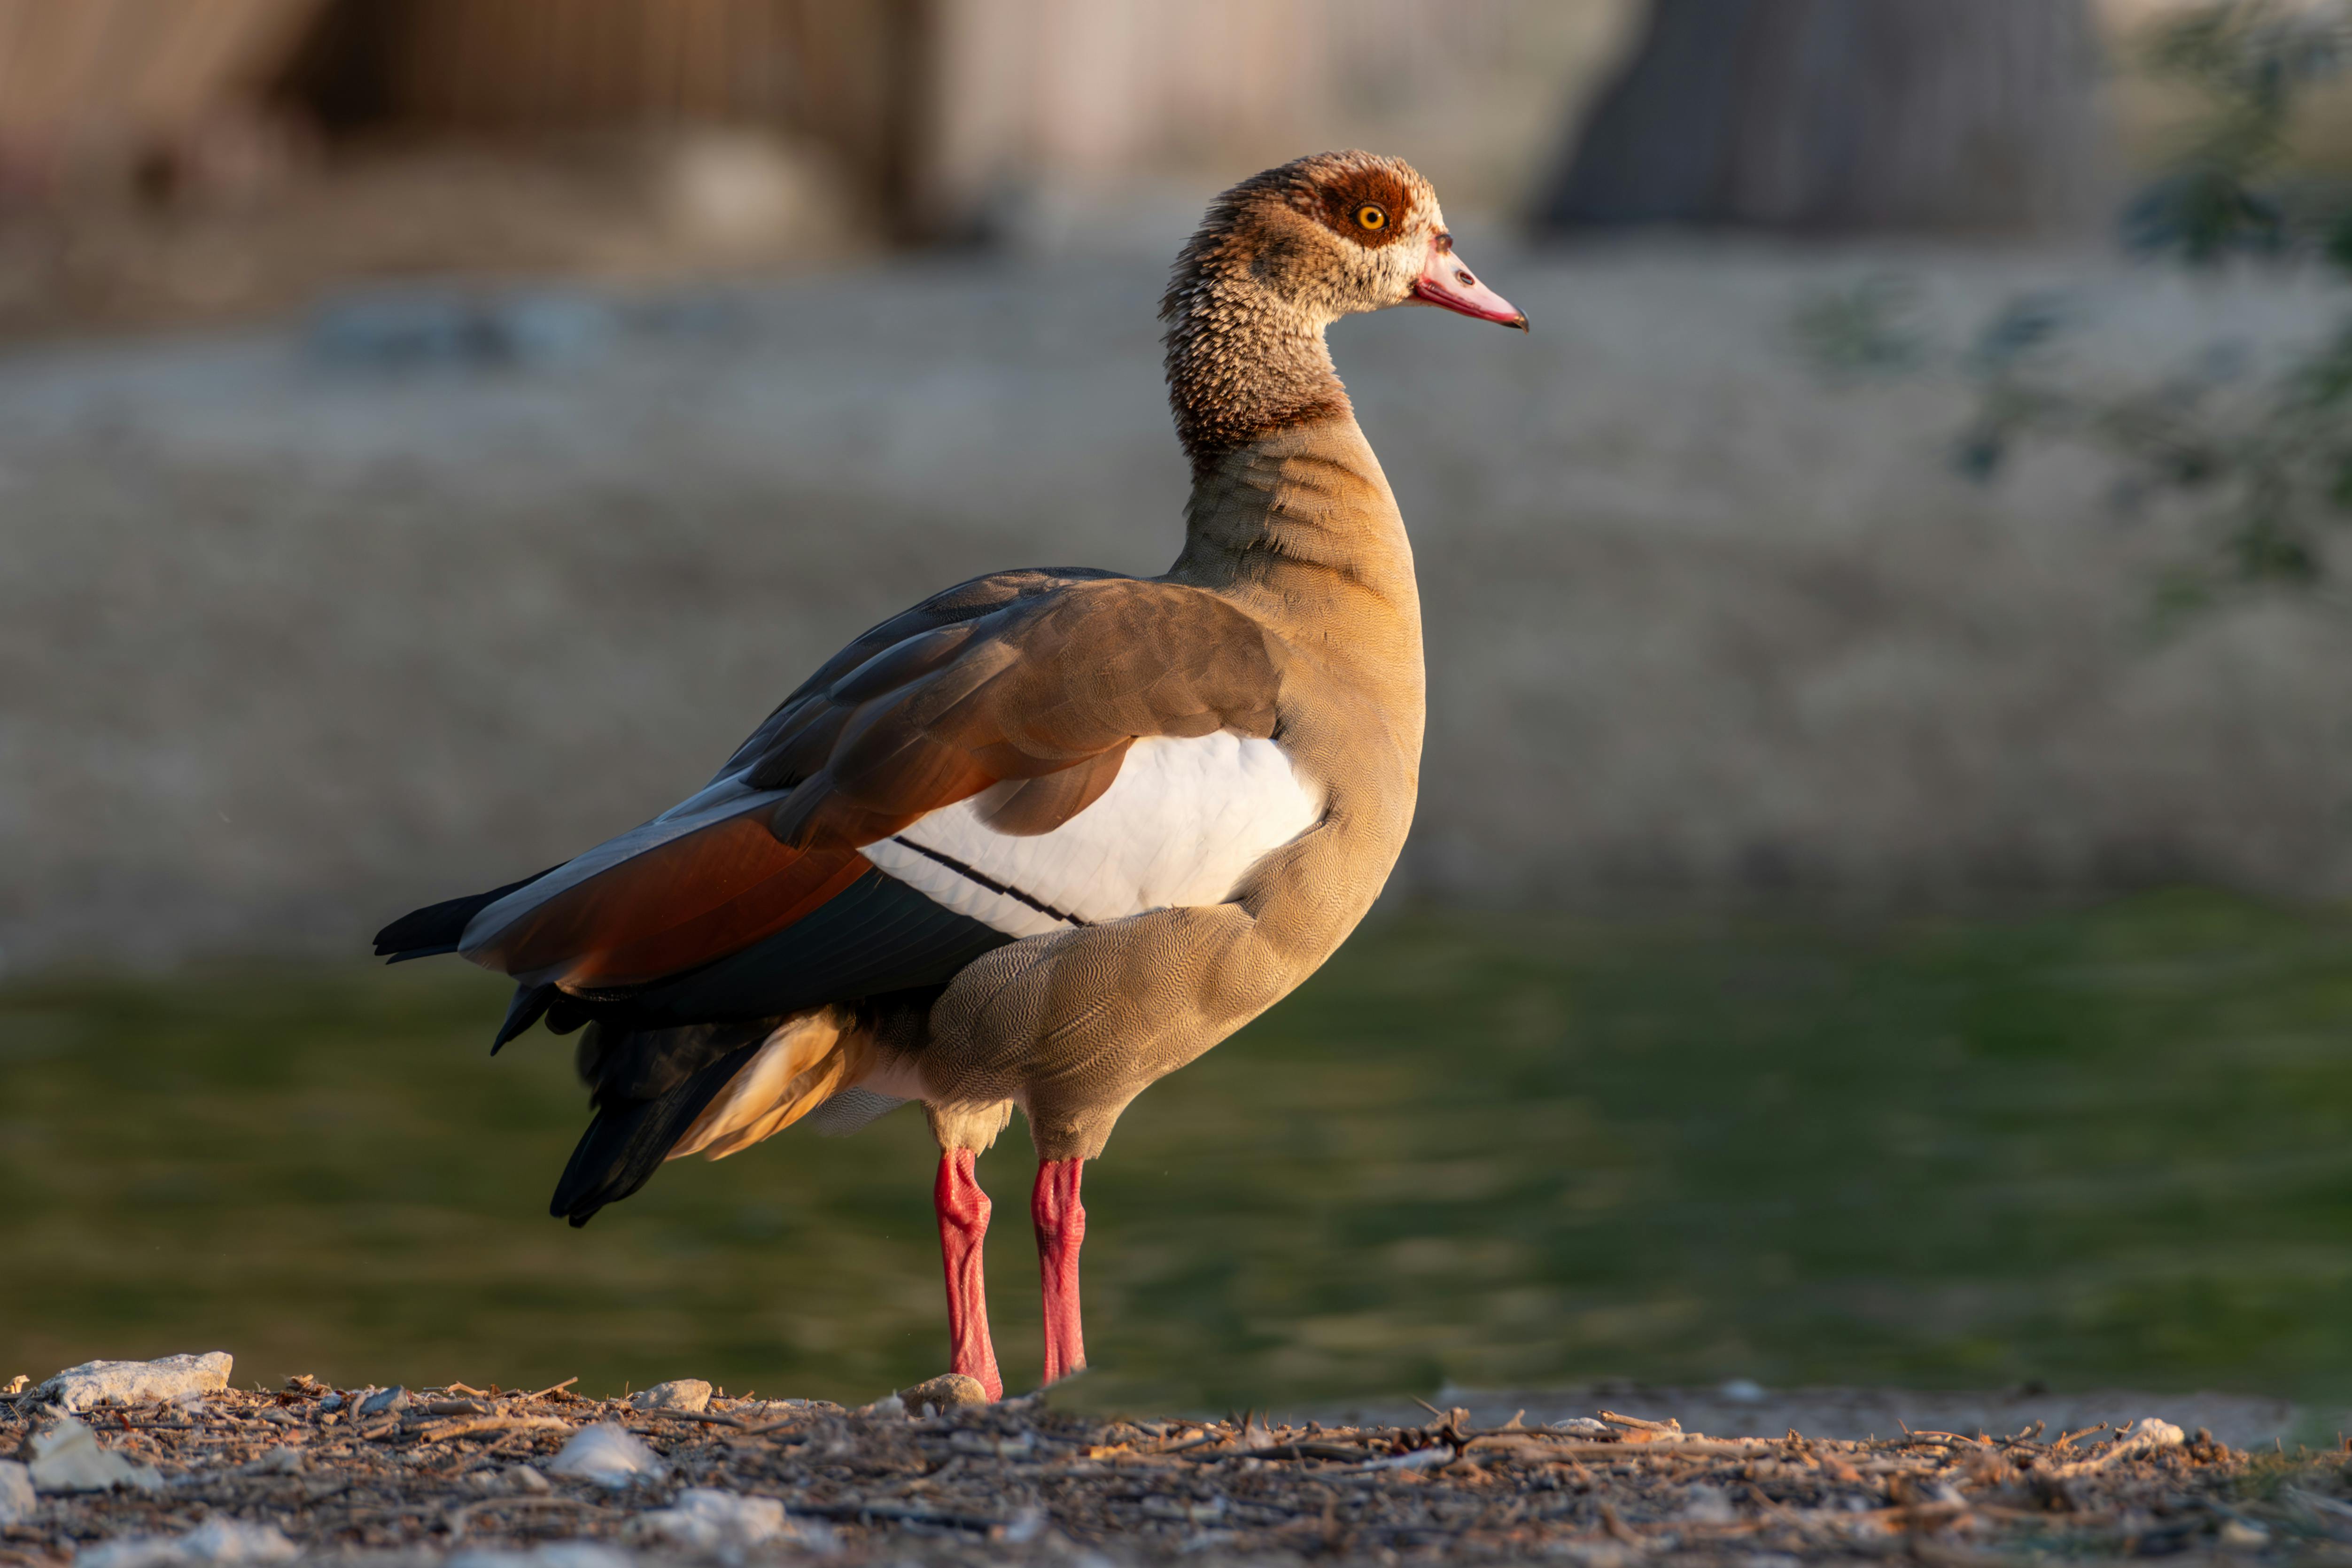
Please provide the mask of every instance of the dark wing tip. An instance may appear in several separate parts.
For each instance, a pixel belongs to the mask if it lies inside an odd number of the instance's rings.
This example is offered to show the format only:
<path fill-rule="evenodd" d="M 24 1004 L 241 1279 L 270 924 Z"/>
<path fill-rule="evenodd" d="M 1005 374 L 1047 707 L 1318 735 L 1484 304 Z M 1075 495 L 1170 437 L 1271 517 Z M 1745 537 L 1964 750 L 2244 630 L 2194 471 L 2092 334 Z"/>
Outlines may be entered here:
<path fill-rule="evenodd" d="M 604 1205 L 631 1196 L 649 1180 L 695 1119 L 758 1050 L 766 1032 L 764 1025 L 752 1027 L 751 1042 L 725 1053 L 655 1099 L 604 1104 L 576 1146 L 550 1203 L 551 1216 L 567 1219 L 575 1229 L 583 1226 Z"/>
<path fill-rule="evenodd" d="M 418 909 L 389 923 L 374 936 L 374 953 L 395 960 L 456 952 L 467 923 L 484 908 L 542 878 L 559 867 L 554 867 L 488 891 L 442 901 Z"/>
<path fill-rule="evenodd" d="M 544 1015 L 558 995 L 558 989 L 551 982 L 532 985 L 519 985 L 490 1048 L 490 1054 L 495 1057 L 507 1043 L 526 1031 Z"/>

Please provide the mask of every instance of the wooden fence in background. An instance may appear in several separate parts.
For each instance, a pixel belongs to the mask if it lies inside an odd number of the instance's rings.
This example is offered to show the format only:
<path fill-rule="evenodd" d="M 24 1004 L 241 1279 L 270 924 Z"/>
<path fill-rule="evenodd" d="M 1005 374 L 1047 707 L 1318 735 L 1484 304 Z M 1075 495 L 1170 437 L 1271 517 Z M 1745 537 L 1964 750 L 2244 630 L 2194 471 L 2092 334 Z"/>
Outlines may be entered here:
<path fill-rule="evenodd" d="M 289 71 L 289 89 L 335 128 L 383 125 L 464 133 L 502 133 L 595 126 L 730 122 L 762 124 L 810 135 L 834 149 L 858 182 L 889 205 L 906 184 L 923 82 L 923 6 L 916 0 L 335 0 Z"/>
<path fill-rule="evenodd" d="M 0 0 L 0 153 L 44 164 L 131 158 L 154 138 L 170 135 L 229 103 L 258 92 L 316 19 L 322 0 Z"/>
<path fill-rule="evenodd" d="M 329 130 L 492 135 L 620 125 L 721 123 L 763 125 L 824 143 L 874 210 L 897 216 L 907 233 L 955 231 L 1003 192 L 1037 182 L 1112 185 L 1136 173 L 1182 166 L 1223 172 L 1351 138 L 1425 148 L 1528 134 L 1492 123 L 1494 105 L 1513 92 L 1556 118 L 1562 40 L 1588 17 L 1623 13 L 1643 0 L 0 0 L 0 160 L 31 148 L 67 156 L 151 142 L 269 96 Z"/>

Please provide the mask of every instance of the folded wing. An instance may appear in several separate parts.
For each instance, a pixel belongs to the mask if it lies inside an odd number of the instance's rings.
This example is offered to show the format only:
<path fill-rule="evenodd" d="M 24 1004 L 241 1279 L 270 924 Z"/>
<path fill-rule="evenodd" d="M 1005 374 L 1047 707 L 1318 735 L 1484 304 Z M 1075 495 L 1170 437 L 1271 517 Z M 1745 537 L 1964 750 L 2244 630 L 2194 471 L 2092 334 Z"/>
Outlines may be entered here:
<path fill-rule="evenodd" d="M 1321 794 L 1294 773 L 1275 736 L 1281 650 L 1256 623 L 1212 594 L 1179 585 L 1086 573 L 1004 574 L 955 588 L 860 637 L 774 711 L 708 787 L 667 814 L 487 904 L 467 921 L 457 947 L 469 959 L 557 994 L 681 1022 L 758 1016 L 940 981 L 988 944 L 1169 905 L 1219 900 L 1263 853 L 1314 824 Z"/>

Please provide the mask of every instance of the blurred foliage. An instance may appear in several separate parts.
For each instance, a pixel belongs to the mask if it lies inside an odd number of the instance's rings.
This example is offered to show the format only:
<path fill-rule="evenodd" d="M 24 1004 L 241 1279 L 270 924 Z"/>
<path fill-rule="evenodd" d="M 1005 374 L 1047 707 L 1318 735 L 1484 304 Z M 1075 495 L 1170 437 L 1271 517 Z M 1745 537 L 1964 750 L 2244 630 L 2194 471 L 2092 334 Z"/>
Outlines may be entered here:
<path fill-rule="evenodd" d="M 1848 287 L 1822 289 L 1800 301 L 1791 323 L 1798 348 L 1816 369 L 1841 379 L 1913 370 L 1924 366 L 1931 358 L 1933 344 L 1916 321 L 1919 291 L 1915 280 L 1898 273 L 1882 273 L 1867 277 Z"/>
<path fill-rule="evenodd" d="M 2287 170 L 2289 134 L 2302 96 L 2339 75 L 2352 54 L 2352 16 L 2340 5 L 2288 5 L 2280 0 L 2221 0 L 2163 26 L 2146 56 L 2151 77 L 2178 84 L 2194 93 L 2203 107 L 2167 172 L 2134 200 L 2125 214 L 2126 234 L 2137 248 L 2209 265 L 2240 250 L 2272 255 L 2315 245 L 2340 263 L 2352 263 L 2352 208 L 2340 191 L 2319 182 L 2297 182 Z"/>
<path fill-rule="evenodd" d="M 1595 923 L 1552 916 L 1418 915 L 1363 932 L 1292 999 L 1135 1103 L 1087 1183 L 1090 1375 L 1069 1397 L 1090 1405 L 1213 1409 L 1622 1376 L 1706 1382 L 2210 1387 L 2352 1403 L 2351 1154 L 2339 1110 L 2352 1096 L 2352 925 L 2189 892 L 2030 919 L 1871 925 Z M 93 1358 L 228 1348 L 245 1383 L 308 1372 L 341 1382 L 550 1384 L 575 1373 L 595 1392 L 688 1374 L 765 1393 L 863 1400 L 940 1369 L 945 1337 L 929 1196 L 934 1151 L 920 1119 L 904 1111 L 845 1142 L 794 1132 L 719 1164 L 684 1161 L 581 1232 L 544 1217 L 544 1199 L 585 1116 L 564 1043 L 534 1034 L 488 1058 L 503 984 L 457 965 L 27 980 L 0 990 L 1 1380 Z M 981 1168 L 998 1205 L 991 1263 L 1000 1351 L 1016 1386 L 1037 1366 L 1036 1279 L 1024 1209 L 1031 1158 L 1019 1122 Z"/>
<path fill-rule="evenodd" d="M 2138 386 L 2086 388 L 2072 370 L 2069 332 L 2078 324 L 2074 301 L 2060 292 L 2021 295 L 1983 323 L 1965 349 L 1944 350 L 1923 324 L 1918 288 L 1901 275 L 1877 275 L 1803 299 L 1791 320 L 1798 348 L 1825 376 L 1843 380 L 1948 366 L 1973 384 L 1976 408 L 1953 449 L 1954 467 L 1972 480 L 1990 483 L 2030 445 L 2058 443 L 2103 453 L 2118 466 L 2113 495 L 2126 510 L 2171 499 L 2198 508 L 2204 543 L 2165 577 L 2160 605 L 2169 612 L 2200 607 L 2232 591 L 2270 584 L 2332 594 L 2330 556 L 2352 515 L 2352 311 L 2343 315 L 2276 368 L 2263 369 L 2245 348 L 2221 342 L 2184 366 Z M 2138 252 L 2200 269 L 2232 266 L 2322 267 L 2352 281 L 2352 188 L 2293 172 L 2287 134 L 2303 97 L 2352 67 L 2352 4 L 2288 5 L 2279 0 L 2221 0 L 2162 26 L 2149 48 L 2150 70 L 2191 90 L 2200 106 L 2164 174 L 2127 206 L 2125 237 Z"/>
<path fill-rule="evenodd" d="M 2123 467 L 2117 495 L 2127 503 L 2176 495 L 2201 503 L 2210 546 L 2169 574 L 2163 594 L 2166 609 L 2195 609 L 2231 589 L 2273 584 L 2310 590 L 2328 576 L 2331 532 L 2352 518 L 2352 313 L 2275 374 L 2254 376 L 2240 354 L 2222 350 L 2153 384 L 2116 394 L 2086 395 L 2066 384 L 2058 350 L 2065 315 L 2053 300 L 2020 300 L 1985 326 L 1968 363 L 1979 384 L 1979 407 L 1955 454 L 1963 473 L 1989 481 L 2027 439 L 2069 441 L 2106 452 Z M 2152 72 L 2192 89 L 2202 107 L 2168 171 L 2131 203 L 2123 218 L 2126 238 L 2137 250 L 2206 268 L 2242 256 L 2323 264 L 2352 275 L 2352 194 L 2338 183 L 2295 178 L 2286 164 L 2288 130 L 2303 96 L 2352 63 L 2352 6 L 2286 5 L 2283 0 L 2221 0 L 2164 26 L 2148 51 Z"/>

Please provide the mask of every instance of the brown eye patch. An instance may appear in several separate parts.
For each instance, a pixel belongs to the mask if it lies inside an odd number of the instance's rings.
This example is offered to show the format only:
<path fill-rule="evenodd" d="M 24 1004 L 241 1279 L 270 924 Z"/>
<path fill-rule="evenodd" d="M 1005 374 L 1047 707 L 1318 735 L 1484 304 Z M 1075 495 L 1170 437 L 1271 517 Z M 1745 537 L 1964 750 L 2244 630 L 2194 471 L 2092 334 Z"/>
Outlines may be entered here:
<path fill-rule="evenodd" d="M 1384 170 L 1366 168 L 1326 176 L 1326 183 L 1318 183 L 1322 218 L 1328 227 L 1366 247 L 1378 247 L 1393 242 L 1402 233 L 1412 206 L 1412 195 L 1402 181 Z"/>

